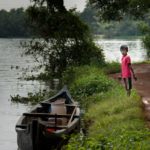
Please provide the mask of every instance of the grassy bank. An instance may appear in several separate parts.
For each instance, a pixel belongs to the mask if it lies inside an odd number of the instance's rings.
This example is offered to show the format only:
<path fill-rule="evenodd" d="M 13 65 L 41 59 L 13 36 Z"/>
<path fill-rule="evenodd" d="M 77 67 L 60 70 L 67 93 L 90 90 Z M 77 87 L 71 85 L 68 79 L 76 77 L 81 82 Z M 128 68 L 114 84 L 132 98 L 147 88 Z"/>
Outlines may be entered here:
<path fill-rule="evenodd" d="M 84 123 L 83 127 L 84 127 L 86 131 L 86 135 L 81 135 L 83 134 L 76 135 L 71 138 L 69 143 L 64 149 L 70 150 L 81 149 L 79 150 L 111 149 L 115 150 L 136 149 L 141 149 L 145 150 L 150 148 L 149 139 L 150 141 L 150 133 L 148 128 L 147 128 L 143 119 L 142 112 L 140 97 L 138 95 L 135 90 L 132 91 L 132 95 L 127 98 L 124 88 L 115 81 L 107 77 L 104 72 L 105 68 L 101 69 L 97 67 L 87 66 L 82 66 L 80 67 L 72 68 L 68 69 L 64 75 L 64 79 L 68 84 L 72 94 L 74 98 L 80 102 L 82 108 L 86 109 L 84 117 Z"/>

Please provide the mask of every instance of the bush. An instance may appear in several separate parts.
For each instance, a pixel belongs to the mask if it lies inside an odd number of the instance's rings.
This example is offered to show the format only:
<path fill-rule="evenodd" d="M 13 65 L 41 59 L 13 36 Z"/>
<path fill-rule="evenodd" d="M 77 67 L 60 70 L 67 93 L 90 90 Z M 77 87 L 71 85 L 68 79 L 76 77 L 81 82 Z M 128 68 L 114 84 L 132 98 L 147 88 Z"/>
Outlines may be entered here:
<path fill-rule="evenodd" d="M 111 80 L 107 80 L 109 79 L 105 76 L 103 75 L 92 75 L 88 76 L 84 75 L 86 76 L 82 76 L 80 79 L 76 80 L 74 84 L 71 88 L 72 93 L 78 100 L 82 102 L 83 97 L 91 96 L 92 95 L 96 93 L 101 93 L 106 92 L 111 88 L 113 84 Z"/>
<path fill-rule="evenodd" d="M 150 58 L 150 35 L 146 35 L 143 39 L 144 44 L 147 50 L 147 57 L 149 61 Z"/>
<path fill-rule="evenodd" d="M 62 79 L 65 84 L 69 84 L 68 85 L 71 91 L 71 93 L 76 100 L 80 102 L 81 106 L 86 107 L 92 102 L 94 101 L 92 100 L 90 100 L 86 99 L 86 98 L 95 94 L 99 94 L 102 95 L 113 87 L 114 81 L 109 79 L 103 72 L 101 69 L 93 66 L 83 66 L 79 67 L 71 67 L 66 70 L 63 75 L 63 79 Z"/>
<path fill-rule="evenodd" d="M 45 90 L 39 90 L 39 91 L 34 93 L 30 92 L 28 93 L 26 97 L 23 97 L 17 94 L 18 95 L 12 96 L 10 95 L 12 103 L 13 102 L 18 103 L 29 104 L 34 105 L 46 99 L 47 99 L 55 94 L 55 93 L 56 92 L 52 91 L 47 90 L 49 91 Z"/>
<path fill-rule="evenodd" d="M 147 50 L 147 57 L 149 61 L 150 57 L 150 30 L 149 23 L 143 22 L 142 21 L 139 25 L 139 27 L 142 33 L 146 34 L 145 35 L 143 38 L 143 41 L 144 45 Z"/>

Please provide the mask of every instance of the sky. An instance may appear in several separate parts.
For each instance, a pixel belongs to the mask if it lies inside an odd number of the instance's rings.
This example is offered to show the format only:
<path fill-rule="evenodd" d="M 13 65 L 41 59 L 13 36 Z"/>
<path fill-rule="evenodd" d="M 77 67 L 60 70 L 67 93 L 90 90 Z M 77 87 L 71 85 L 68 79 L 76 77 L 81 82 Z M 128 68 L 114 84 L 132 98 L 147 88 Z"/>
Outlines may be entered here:
<path fill-rule="evenodd" d="M 0 0 L 0 10 L 2 9 L 9 10 L 13 8 L 25 7 L 23 8 L 25 8 L 30 5 L 30 0 Z M 83 11 L 83 8 L 84 10 L 86 4 L 86 0 L 64 0 L 64 5 L 65 5 L 67 9 L 75 7 L 77 8 L 77 11 Z"/>

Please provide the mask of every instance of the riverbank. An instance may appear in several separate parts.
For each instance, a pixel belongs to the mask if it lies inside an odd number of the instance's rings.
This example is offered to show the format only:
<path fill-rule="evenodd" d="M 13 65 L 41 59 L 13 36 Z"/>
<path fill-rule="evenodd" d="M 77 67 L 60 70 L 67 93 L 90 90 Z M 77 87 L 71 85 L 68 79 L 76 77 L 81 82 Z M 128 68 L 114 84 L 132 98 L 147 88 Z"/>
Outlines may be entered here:
<path fill-rule="evenodd" d="M 86 111 L 84 117 L 84 123 L 83 127 L 86 131 L 86 135 L 80 134 L 72 137 L 69 143 L 64 149 L 72 150 L 80 148 L 84 150 L 89 149 L 119 149 L 123 150 L 128 149 L 150 149 L 150 143 L 149 145 L 150 135 L 149 130 L 146 124 L 143 116 L 141 99 L 138 93 L 133 89 L 131 96 L 127 97 L 125 92 L 124 87 L 117 82 L 107 77 L 103 71 L 103 70 L 97 67 L 89 66 L 82 66 L 74 69 L 73 72 L 74 76 L 71 76 L 72 79 L 70 84 L 70 88 L 74 94 L 76 100 L 80 99 L 79 100 L 82 106 L 86 107 Z M 79 96 L 75 96 L 76 93 Z M 99 87 L 104 87 L 102 89 Z M 107 90 L 101 90 L 106 89 Z"/>
<path fill-rule="evenodd" d="M 67 146 L 64 147 L 65 150 L 73 150 L 78 148 L 82 148 L 84 150 L 88 148 L 92 149 L 122 149 L 120 150 L 129 149 L 135 149 L 140 148 L 144 150 L 150 148 L 149 142 L 150 138 L 149 130 L 143 116 L 142 106 L 141 99 L 140 95 L 134 89 L 130 97 L 126 96 L 126 93 L 123 86 L 116 81 L 109 77 L 108 78 L 108 74 L 118 72 L 120 67 L 119 64 L 114 62 L 115 63 L 109 63 L 102 67 L 93 65 L 89 66 L 71 67 L 64 72 L 62 81 L 69 86 L 69 89 L 73 98 L 79 102 L 81 107 L 85 112 L 82 123 L 84 134 L 78 134 L 72 137 L 69 142 Z M 141 82 L 139 76 L 142 71 L 138 69 L 145 68 L 140 64 L 134 64 L 136 74 L 137 72 L 138 82 L 141 86 Z M 118 74 L 114 74 L 114 78 L 118 79 L 117 78 Z M 149 70 L 149 68 L 146 69 Z"/>
<path fill-rule="evenodd" d="M 136 75 L 138 79 L 137 82 L 133 81 L 133 85 L 134 87 L 137 91 L 140 96 L 141 96 L 143 108 L 144 116 L 148 126 L 150 129 L 150 62 L 144 62 L 146 63 L 142 62 L 144 63 L 138 63 L 133 65 L 134 70 Z M 119 74 L 115 74 L 112 76 L 116 79 L 118 75 Z"/>

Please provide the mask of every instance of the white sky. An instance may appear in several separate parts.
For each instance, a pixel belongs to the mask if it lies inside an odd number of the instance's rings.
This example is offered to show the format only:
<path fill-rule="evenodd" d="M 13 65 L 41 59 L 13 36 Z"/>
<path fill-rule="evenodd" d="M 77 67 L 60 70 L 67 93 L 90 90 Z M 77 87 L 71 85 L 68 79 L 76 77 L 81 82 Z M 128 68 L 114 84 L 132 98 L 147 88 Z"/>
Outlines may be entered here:
<path fill-rule="evenodd" d="M 9 9 L 23 7 L 25 8 L 30 5 L 30 0 L 0 0 L 0 9 L 11 10 Z M 64 0 L 65 5 L 67 9 L 69 8 L 76 7 L 78 11 L 83 11 L 84 8 L 86 4 L 86 0 Z"/>

